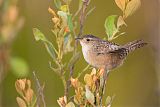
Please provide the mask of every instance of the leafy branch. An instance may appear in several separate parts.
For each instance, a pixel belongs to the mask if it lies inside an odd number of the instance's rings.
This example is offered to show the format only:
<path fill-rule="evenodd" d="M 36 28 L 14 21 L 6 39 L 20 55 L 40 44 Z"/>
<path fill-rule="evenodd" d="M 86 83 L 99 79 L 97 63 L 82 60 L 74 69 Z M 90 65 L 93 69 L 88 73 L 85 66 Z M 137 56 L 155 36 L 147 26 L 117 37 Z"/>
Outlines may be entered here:
<path fill-rule="evenodd" d="M 84 23 L 86 19 L 86 18 L 95 8 L 96 7 L 91 8 L 88 12 L 87 10 L 90 0 L 79 0 L 79 7 L 74 15 L 71 14 L 70 9 L 70 4 L 72 0 L 54 0 L 54 3 L 56 7 L 56 9 L 48 8 L 49 13 L 52 15 L 52 21 L 54 25 L 51 31 L 52 31 L 53 34 L 57 45 L 53 45 L 51 41 L 48 40 L 45 36 L 39 29 L 33 27 L 33 31 L 34 35 L 36 41 L 42 41 L 45 46 L 48 52 L 52 59 L 52 60 L 49 64 L 51 69 L 61 78 L 64 88 L 64 95 L 57 100 L 58 103 L 60 107 L 73 107 L 77 106 L 84 107 L 110 107 L 113 101 L 114 97 L 107 96 L 105 105 L 102 103 L 104 102 L 103 98 L 105 91 L 107 79 L 109 75 L 109 71 L 101 70 L 96 70 L 94 67 L 89 74 L 85 74 L 84 79 L 84 83 L 79 81 L 79 78 L 84 71 L 88 70 L 89 66 L 89 64 L 77 77 L 76 75 L 74 79 L 73 77 L 74 69 L 76 63 L 79 59 L 80 58 L 80 54 L 77 49 L 78 42 L 74 41 L 74 38 L 81 36 L 83 33 Z M 115 2 L 122 12 L 122 15 L 112 15 L 107 17 L 105 21 L 105 27 L 106 33 L 108 37 L 108 40 L 112 40 L 124 34 L 126 32 L 121 32 L 121 27 L 123 26 L 127 26 L 125 20 L 137 10 L 140 5 L 140 0 L 115 0 Z M 65 62 L 63 61 L 64 57 L 66 57 L 68 53 L 72 53 L 72 57 L 70 57 L 69 61 Z M 75 93 L 74 95 L 69 95 L 69 90 L 73 86 Z M 77 17 L 79 17 L 79 28 L 80 28 L 78 33 L 76 32 L 77 26 Z M 70 71 L 68 79 L 66 75 L 66 74 L 69 70 L 69 73 Z M 55 63 L 52 66 L 52 62 Z M 38 81 L 37 84 L 39 84 Z M 44 98 L 43 95 L 42 98 Z"/>

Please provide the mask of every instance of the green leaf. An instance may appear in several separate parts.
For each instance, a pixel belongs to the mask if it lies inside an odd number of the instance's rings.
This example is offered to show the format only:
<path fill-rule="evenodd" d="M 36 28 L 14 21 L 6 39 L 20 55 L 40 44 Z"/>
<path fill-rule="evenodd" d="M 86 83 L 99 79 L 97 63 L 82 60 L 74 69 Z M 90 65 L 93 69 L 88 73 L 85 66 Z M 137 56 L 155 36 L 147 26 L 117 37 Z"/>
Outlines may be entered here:
<path fill-rule="evenodd" d="M 117 32 L 118 34 L 118 30 L 115 23 L 117 19 L 118 16 L 116 15 L 112 15 L 108 17 L 107 17 L 105 21 L 105 26 L 104 24 L 106 32 L 106 33 L 108 36 L 108 40 L 112 40 L 114 37 Z"/>
<path fill-rule="evenodd" d="M 46 48 L 48 52 L 53 59 L 55 59 L 55 52 L 54 47 L 52 43 L 48 41 L 49 42 L 44 42 Z"/>
<path fill-rule="evenodd" d="M 33 33 L 36 41 L 42 40 L 43 41 L 47 41 L 47 40 L 42 32 L 38 29 L 37 28 L 33 28 Z"/>
<path fill-rule="evenodd" d="M 26 64 L 26 60 L 25 62 L 22 58 L 16 57 L 11 57 L 10 62 L 10 66 L 12 70 L 13 74 L 14 74 L 18 77 L 24 77 L 28 75 L 29 73 L 29 68 L 27 62 Z"/>
<path fill-rule="evenodd" d="M 72 16 L 73 15 L 68 15 L 68 22 L 67 20 L 68 24 L 70 31 L 70 33 L 73 29 Z"/>
<path fill-rule="evenodd" d="M 68 5 L 63 5 L 59 8 L 64 12 L 67 12 L 68 10 Z"/>
<path fill-rule="evenodd" d="M 35 28 L 33 28 L 33 33 L 36 40 L 37 41 L 42 41 L 44 44 L 48 52 L 53 59 L 55 59 L 55 49 L 53 45 L 50 41 L 48 41 L 44 35 L 39 29 Z"/>
<path fill-rule="evenodd" d="M 64 39 L 64 49 L 63 47 L 64 51 L 65 54 L 69 52 L 72 52 L 74 48 L 71 46 L 72 40 L 72 38 L 70 34 L 69 34 L 65 36 Z"/>
<path fill-rule="evenodd" d="M 55 3 L 56 8 L 60 9 L 61 7 L 61 1 L 59 0 L 54 0 L 54 5 Z"/>

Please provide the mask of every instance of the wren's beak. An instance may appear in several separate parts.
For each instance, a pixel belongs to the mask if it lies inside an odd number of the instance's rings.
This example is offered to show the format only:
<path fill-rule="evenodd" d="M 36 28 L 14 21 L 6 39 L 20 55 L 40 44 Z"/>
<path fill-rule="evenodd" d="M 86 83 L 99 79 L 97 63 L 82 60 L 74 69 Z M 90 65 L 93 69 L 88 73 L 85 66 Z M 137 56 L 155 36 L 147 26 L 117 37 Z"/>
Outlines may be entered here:
<path fill-rule="evenodd" d="M 80 37 L 76 37 L 78 38 L 75 38 L 75 40 L 82 40 L 84 38 Z"/>

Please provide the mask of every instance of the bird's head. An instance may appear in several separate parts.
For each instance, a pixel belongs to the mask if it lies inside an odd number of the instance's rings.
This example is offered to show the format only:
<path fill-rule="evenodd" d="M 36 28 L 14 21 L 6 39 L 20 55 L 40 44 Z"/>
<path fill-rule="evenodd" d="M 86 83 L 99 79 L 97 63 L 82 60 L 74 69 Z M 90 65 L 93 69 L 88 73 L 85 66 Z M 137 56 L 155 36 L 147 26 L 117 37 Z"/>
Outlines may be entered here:
<path fill-rule="evenodd" d="M 82 47 L 85 46 L 91 46 L 96 43 L 96 42 L 100 40 L 99 38 L 92 35 L 83 35 L 85 36 L 74 38 L 79 41 L 80 41 L 80 43 Z"/>

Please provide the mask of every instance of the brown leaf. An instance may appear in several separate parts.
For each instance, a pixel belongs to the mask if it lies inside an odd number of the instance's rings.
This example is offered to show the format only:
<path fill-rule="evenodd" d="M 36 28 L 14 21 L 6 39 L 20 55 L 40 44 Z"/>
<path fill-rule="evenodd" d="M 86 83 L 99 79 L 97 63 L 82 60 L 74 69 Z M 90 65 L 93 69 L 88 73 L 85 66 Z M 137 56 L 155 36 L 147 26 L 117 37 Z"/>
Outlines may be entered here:
<path fill-rule="evenodd" d="M 117 22 L 117 28 L 118 28 L 124 25 L 127 26 L 122 16 L 119 16 Z"/>
<path fill-rule="evenodd" d="M 48 9 L 49 13 L 51 13 L 54 17 L 58 17 L 57 16 L 54 10 L 49 7 Z"/>
<path fill-rule="evenodd" d="M 28 88 L 31 88 L 31 82 L 32 81 L 28 80 L 27 81 Z"/>
<path fill-rule="evenodd" d="M 29 88 L 25 93 L 25 99 L 28 104 L 31 103 L 31 102 L 33 98 L 33 94 L 34 94 L 33 90 Z"/>
<path fill-rule="evenodd" d="M 24 100 L 22 98 L 18 97 L 16 99 L 19 106 L 20 107 L 27 107 Z"/>
<path fill-rule="evenodd" d="M 125 4 L 126 2 L 125 1 L 127 0 L 115 0 L 115 2 L 119 8 L 120 8 L 123 12 L 125 8 Z"/>
<path fill-rule="evenodd" d="M 141 1 L 139 0 L 130 0 L 127 5 L 125 11 L 124 15 L 125 14 L 124 18 L 126 18 L 134 13 L 141 5 Z"/>
<path fill-rule="evenodd" d="M 20 79 L 15 82 L 15 87 L 17 91 L 20 95 L 22 95 L 24 88 L 25 90 L 26 79 Z"/>

